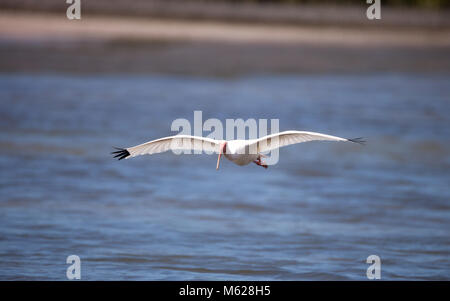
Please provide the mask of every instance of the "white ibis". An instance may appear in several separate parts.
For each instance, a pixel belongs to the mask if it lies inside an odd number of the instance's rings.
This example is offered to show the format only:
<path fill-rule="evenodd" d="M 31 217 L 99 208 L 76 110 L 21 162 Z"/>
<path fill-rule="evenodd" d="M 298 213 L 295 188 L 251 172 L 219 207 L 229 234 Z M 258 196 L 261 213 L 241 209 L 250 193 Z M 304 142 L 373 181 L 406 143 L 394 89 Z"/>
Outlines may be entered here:
<path fill-rule="evenodd" d="M 118 160 L 131 158 L 140 155 L 160 153 L 170 150 L 194 150 L 218 153 L 218 157 L 216 169 L 219 169 L 220 160 L 222 155 L 234 163 L 241 166 L 246 165 L 252 162 L 267 169 L 267 164 L 263 163 L 261 158 L 265 157 L 262 153 L 270 151 L 280 147 L 303 142 L 323 140 L 321 141 L 346 141 L 360 144 L 364 144 L 365 141 L 361 138 L 348 139 L 319 133 L 303 131 L 285 131 L 279 133 L 268 135 L 258 139 L 240 140 L 216 140 L 209 138 L 186 135 L 179 135 L 162 138 L 154 140 L 135 146 L 123 149 L 119 148 L 112 153 Z"/>

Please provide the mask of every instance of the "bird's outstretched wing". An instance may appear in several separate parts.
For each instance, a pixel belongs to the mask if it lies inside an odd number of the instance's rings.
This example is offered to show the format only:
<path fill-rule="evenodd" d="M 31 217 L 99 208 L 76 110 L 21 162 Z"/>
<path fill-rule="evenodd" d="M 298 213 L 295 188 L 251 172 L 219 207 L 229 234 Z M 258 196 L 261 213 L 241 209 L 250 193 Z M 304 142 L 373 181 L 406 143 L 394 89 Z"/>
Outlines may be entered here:
<path fill-rule="evenodd" d="M 170 150 L 194 150 L 219 153 L 220 144 L 224 141 L 209 138 L 186 135 L 178 135 L 174 136 L 166 137 L 151 141 L 135 146 L 127 148 L 115 148 L 118 150 L 111 153 L 120 160 L 125 158 L 129 158 L 141 155 L 160 153 Z"/>
<path fill-rule="evenodd" d="M 348 139 L 314 132 L 300 131 L 285 131 L 279 133 L 268 135 L 255 140 L 248 145 L 254 148 L 259 153 L 267 152 L 281 147 L 293 144 L 311 141 L 347 141 L 356 143 L 360 144 L 364 144 L 366 142 L 361 138 Z"/>

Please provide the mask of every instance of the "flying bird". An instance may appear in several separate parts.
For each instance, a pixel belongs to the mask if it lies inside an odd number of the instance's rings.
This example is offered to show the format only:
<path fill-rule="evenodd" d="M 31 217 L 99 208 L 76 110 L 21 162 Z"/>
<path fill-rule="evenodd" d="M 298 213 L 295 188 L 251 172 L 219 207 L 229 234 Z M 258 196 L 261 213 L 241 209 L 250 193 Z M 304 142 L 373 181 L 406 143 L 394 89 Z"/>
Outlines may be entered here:
<path fill-rule="evenodd" d="M 300 131 L 285 131 L 279 133 L 268 135 L 258 139 L 240 140 L 216 140 L 210 138 L 186 135 L 178 135 L 166 137 L 154 140 L 135 146 L 127 148 L 115 148 L 118 150 L 111 153 L 119 160 L 126 159 L 141 155 L 160 153 L 170 150 L 192 150 L 209 152 L 218 154 L 216 169 L 219 169 L 220 162 L 222 155 L 229 160 L 238 165 L 243 166 L 252 162 L 267 169 L 268 165 L 262 162 L 263 153 L 288 145 L 311 141 L 340 141 L 364 144 L 363 138 L 348 139 L 314 132 Z"/>

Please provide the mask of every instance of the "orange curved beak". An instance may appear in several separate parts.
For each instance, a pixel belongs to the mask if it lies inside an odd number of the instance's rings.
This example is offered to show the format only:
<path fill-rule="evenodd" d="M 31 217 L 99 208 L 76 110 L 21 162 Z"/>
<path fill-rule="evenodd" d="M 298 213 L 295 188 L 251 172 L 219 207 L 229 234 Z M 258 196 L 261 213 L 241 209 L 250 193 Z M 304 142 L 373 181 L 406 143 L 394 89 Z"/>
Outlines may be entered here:
<path fill-rule="evenodd" d="M 220 147 L 217 163 L 216 168 L 217 171 L 219 169 L 220 161 L 222 154 L 224 151 L 226 146 L 226 142 L 224 142 Z"/>

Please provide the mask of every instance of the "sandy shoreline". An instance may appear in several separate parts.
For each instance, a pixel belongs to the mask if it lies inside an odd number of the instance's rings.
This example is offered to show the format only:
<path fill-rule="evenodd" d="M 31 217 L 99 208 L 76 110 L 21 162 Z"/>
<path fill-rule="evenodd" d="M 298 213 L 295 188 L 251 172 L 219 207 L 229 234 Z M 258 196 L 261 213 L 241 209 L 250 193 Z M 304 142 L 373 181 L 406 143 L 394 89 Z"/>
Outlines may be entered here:
<path fill-rule="evenodd" d="M 407 72 L 411 71 L 424 72 L 448 72 L 450 68 L 450 29 L 417 29 L 393 28 L 385 29 L 352 27 L 348 28 L 283 25 L 268 25 L 244 24 L 204 21 L 195 21 L 102 16 L 86 17 L 79 21 L 68 21 L 64 15 L 2 12 L 0 16 L 0 72 L 15 71 L 114 72 L 152 72 L 212 75 L 226 75 L 239 73 L 296 72 L 367 72 L 374 71 Z"/>
<path fill-rule="evenodd" d="M 349 28 L 315 27 L 284 25 L 265 25 L 233 24 L 221 22 L 156 19 L 103 17 L 99 16 L 92 18 L 87 17 L 77 21 L 69 21 L 63 15 L 20 13 L 0 13 L 0 39 L 35 40 L 40 39 L 48 41 L 87 39 L 113 39 L 174 40 L 241 43 L 284 43 L 291 44 L 300 43 L 353 45 L 370 47 L 381 43 L 387 46 L 450 46 L 450 29 L 403 29 Z"/>

